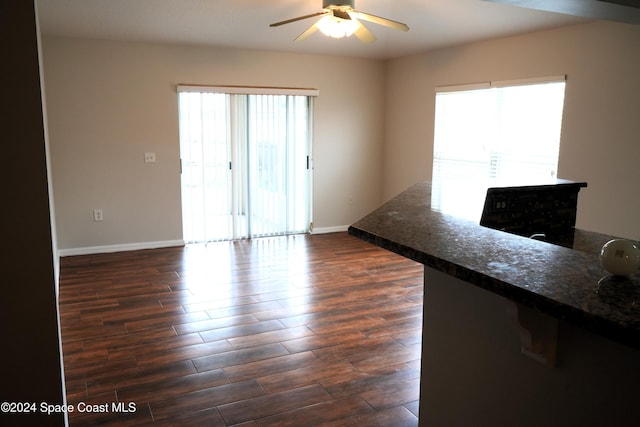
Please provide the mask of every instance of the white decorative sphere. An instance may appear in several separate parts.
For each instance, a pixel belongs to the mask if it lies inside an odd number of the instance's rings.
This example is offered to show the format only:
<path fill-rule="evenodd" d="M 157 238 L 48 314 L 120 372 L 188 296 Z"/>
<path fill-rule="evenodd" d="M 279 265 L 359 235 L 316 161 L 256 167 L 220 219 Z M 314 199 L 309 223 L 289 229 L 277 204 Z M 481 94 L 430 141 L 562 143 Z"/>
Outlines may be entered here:
<path fill-rule="evenodd" d="M 627 276 L 639 271 L 640 267 L 640 246 L 635 242 L 625 239 L 613 239 L 603 245 L 600 254 L 600 261 L 603 267 L 611 274 L 619 276 Z"/>

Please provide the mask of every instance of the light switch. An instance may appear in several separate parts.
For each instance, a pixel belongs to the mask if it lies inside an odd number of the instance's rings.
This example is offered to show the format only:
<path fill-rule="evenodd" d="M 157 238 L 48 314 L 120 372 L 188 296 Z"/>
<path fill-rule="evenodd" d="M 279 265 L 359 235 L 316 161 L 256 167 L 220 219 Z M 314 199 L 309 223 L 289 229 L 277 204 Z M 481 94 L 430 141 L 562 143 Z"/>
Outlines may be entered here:
<path fill-rule="evenodd" d="M 155 163 L 156 161 L 156 154 L 153 152 L 145 152 L 144 155 L 144 162 L 147 163 Z"/>

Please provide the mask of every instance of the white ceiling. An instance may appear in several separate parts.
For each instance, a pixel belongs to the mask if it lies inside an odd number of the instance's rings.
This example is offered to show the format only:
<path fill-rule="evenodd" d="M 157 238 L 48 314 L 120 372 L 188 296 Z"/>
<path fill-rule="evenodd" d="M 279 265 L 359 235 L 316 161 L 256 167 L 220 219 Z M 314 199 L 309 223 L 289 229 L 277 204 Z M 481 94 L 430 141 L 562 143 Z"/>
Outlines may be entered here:
<path fill-rule="evenodd" d="M 535 31 L 583 22 L 583 18 L 523 8 L 480 0 L 356 0 L 354 9 L 405 23 L 411 28 L 407 33 L 368 23 L 364 23 L 379 39 L 373 44 L 363 44 L 354 37 L 339 40 L 331 39 L 318 32 L 304 41 L 294 42 L 295 38 L 317 19 L 313 18 L 270 29 L 268 24 L 320 11 L 322 7 L 322 0 L 52 0 L 37 0 L 41 34 L 114 40 L 145 41 L 207 45 L 304 53 L 344 55 L 367 58 L 386 59 L 467 42 Z"/>

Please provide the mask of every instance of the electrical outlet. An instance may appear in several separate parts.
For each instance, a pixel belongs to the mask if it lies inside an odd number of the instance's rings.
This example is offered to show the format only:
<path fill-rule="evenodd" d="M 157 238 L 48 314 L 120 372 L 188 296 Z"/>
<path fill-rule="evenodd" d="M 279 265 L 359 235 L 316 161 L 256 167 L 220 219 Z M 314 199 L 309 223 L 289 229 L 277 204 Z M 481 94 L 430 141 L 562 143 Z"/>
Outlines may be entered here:
<path fill-rule="evenodd" d="M 155 163 L 156 161 L 156 154 L 153 152 L 145 152 L 144 155 L 144 162 L 147 163 Z"/>
<path fill-rule="evenodd" d="M 103 210 L 101 209 L 94 209 L 93 213 L 94 219 L 95 222 L 103 221 Z"/>

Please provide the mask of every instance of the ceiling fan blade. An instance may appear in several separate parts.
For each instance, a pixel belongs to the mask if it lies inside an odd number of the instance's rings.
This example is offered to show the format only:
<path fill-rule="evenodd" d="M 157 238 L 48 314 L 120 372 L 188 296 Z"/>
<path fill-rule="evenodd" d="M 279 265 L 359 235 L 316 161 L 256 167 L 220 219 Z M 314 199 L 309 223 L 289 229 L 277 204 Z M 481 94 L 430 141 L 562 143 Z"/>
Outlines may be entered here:
<path fill-rule="evenodd" d="M 406 24 L 373 15 L 362 12 L 356 11 L 352 11 L 348 12 L 355 18 L 360 19 L 377 24 L 385 26 L 391 28 L 407 32 L 409 28 Z"/>
<path fill-rule="evenodd" d="M 307 38 L 318 30 L 318 23 L 317 21 L 313 24 L 306 30 L 297 37 L 294 41 L 296 42 L 301 41 Z"/>
<path fill-rule="evenodd" d="M 362 42 L 365 43 L 370 43 L 375 42 L 376 38 L 363 24 L 356 20 L 353 20 L 358 24 L 357 28 L 353 34 Z"/>
<path fill-rule="evenodd" d="M 351 16 L 349 15 L 349 11 L 342 10 L 338 9 L 331 9 L 331 11 L 334 17 L 343 19 L 347 20 L 351 20 Z"/>
<path fill-rule="evenodd" d="M 316 13 L 298 17 L 270 24 L 270 27 L 275 27 L 294 22 L 314 17 L 327 14 L 329 12 L 323 11 L 322 12 L 318 12 Z"/>

